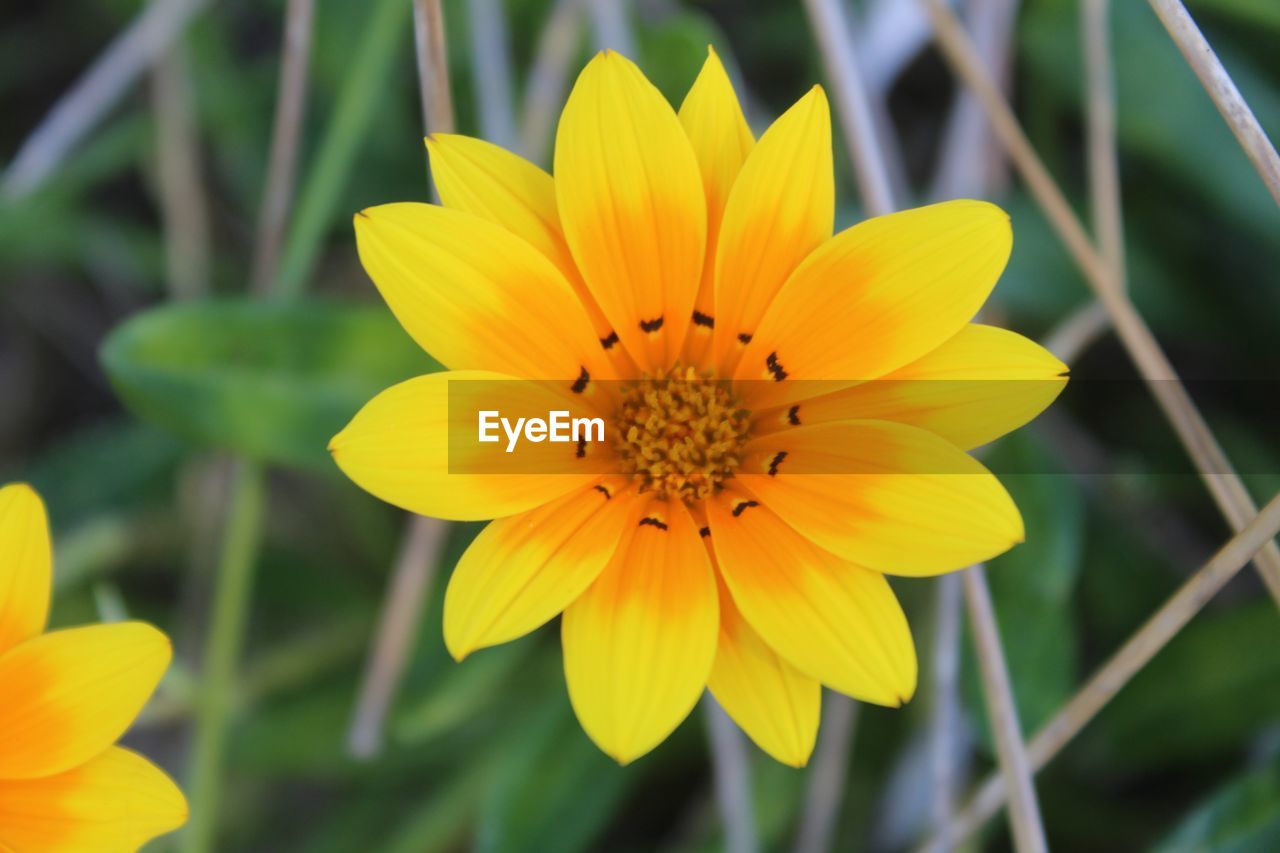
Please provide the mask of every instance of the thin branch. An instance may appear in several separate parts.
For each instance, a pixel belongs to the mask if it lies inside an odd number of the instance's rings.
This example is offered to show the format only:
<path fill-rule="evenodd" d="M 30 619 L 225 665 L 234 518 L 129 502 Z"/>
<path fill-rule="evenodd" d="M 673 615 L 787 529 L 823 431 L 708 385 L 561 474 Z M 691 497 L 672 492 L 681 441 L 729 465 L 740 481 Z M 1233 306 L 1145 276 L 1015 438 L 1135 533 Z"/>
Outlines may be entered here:
<path fill-rule="evenodd" d="M 916 3 L 905 3 L 900 0 L 868 0 L 864 5 L 856 37 L 856 46 L 867 88 L 876 98 L 883 99 L 902 73 L 931 41 L 931 30 L 927 15 Z"/>
<path fill-rule="evenodd" d="M 357 758 L 369 758 L 379 753 L 382 747 L 386 716 L 402 680 L 419 627 L 421 615 L 429 587 L 446 541 L 447 526 L 438 519 L 414 517 L 409 525 L 394 566 L 376 631 L 375 642 L 367 663 L 348 737 L 348 749 Z"/>
<path fill-rule="evenodd" d="M 453 133 L 456 127 L 454 110 L 451 93 L 445 25 L 441 0 L 413 0 L 415 44 L 424 122 L 427 132 Z"/>
<path fill-rule="evenodd" d="M 826 853 L 831 850 L 844 789 L 857 712 L 857 704 L 847 697 L 827 690 L 822 712 L 823 721 L 806 791 L 804 806 L 794 853 Z"/>
<path fill-rule="evenodd" d="M 933 786 L 932 806 L 934 825 L 940 829 L 951 822 L 955 807 L 957 786 L 955 736 L 959 726 L 958 698 L 960 661 L 959 653 L 962 615 L 962 579 L 957 572 L 938 578 L 932 661 L 932 700 L 929 744 Z"/>
<path fill-rule="evenodd" d="M 1043 339 L 1043 346 L 1069 366 L 1073 365 L 1079 357 L 1111 327 L 1110 316 L 1104 306 L 1096 300 L 1092 299 L 1084 305 L 1074 310 L 1050 330 Z"/>
<path fill-rule="evenodd" d="M 166 283 L 175 299 L 192 299 L 206 294 L 209 289 L 210 239 L 207 200 L 203 182 L 189 65 L 183 44 L 179 39 L 157 62 L 151 74 L 151 99 L 156 119 L 157 183 L 166 254 Z"/>
<path fill-rule="evenodd" d="M 308 84 L 309 60 L 315 0 L 287 0 L 281 62 L 266 184 L 258 224 L 252 270 L 252 290 L 263 295 L 272 288 L 277 274 L 281 245 L 294 191 Z"/>
<path fill-rule="evenodd" d="M 942 200 L 992 194 L 1002 188 L 1006 179 L 1003 151 L 993 142 L 987 116 L 974 96 L 964 88 L 957 91 L 947 124 L 941 154 L 930 192 L 931 197 Z M 1013 31 L 1019 5 L 1018 0 L 970 0 L 966 7 L 968 25 L 976 46 L 993 76 L 1007 86 L 1009 63 Z M 917 4 L 904 4 L 919 12 Z"/>
<path fill-rule="evenodd" d="M 566 98 L 570 68 L 581 43 L 584 27 L 581 0 L 556 0 L 541 31 L 532 65 L 528 73 L 519 132 L 520 150 L 536 164 L 545 160 L 557 116 Z"/>
<path fill-rule="evenodd" d="M 931 12 L 938 44 L 957 76 L 972 89 L 987 112 L 996 133 L 1032 193 L 1106 309 L 1119 336 L 1197 468 L 1208 489 L 1233 530 L 1238 531 L 1256 514 L 1256 506 L 1199 412 L 1152 333 L 1090 241 L 1079 219 L 1035 152 L 993 79 L 986 71 L 974 47 L 951 11 L 939 0 L 922 0 Z M 1280 550 L 1272 543 L 1260 553 L 1256 565 L 1273 598 L 1280 604 Z"/>
<path fill-rule="evenodd" d="M 964 573 L 964 587 L 981 674 L 990 728 L 995 741 L 1000 772 L 1009 795 L 1009 815 L 1015 849 L 1021 853 L 1045 853 L 1047 846 L 1030 765 L 1022 739 L 1022 731 L 983 565 L 975 565 Z"/>
<path fill-rule="evenodd" d="M 1116 133 L 1114 73 L 1112 68 L 1109 26 L 1109 0 L 1083 0 L 1081 5 L 1086 95 L 1087 164 L 1095 235 L 1101 256 L 1110 269 L 1112 278 L 1121 289 L 1127 289 L 1127 279 Z M 1095 300 L 1071 314 L 1048 334 L 1045 345 L 1064 362 L 1071 364 L 1111 327 L 1108 311 Z"/>
<path fill-rule="evenodd" d="M 472 80 L 479 113 L 481 135 L 486 139 L 509 150 L 516 144 L 516 133 L 513 104 L 511 62 L 505 13 L 500 0 L 471 0 L 468 4 Z"/>
<path fill-rule="evenodd" d="M 717 802 L 723 821 L 726 835 L 725 848 L 728 853 L 756 853 L 760 848 L 755 823 L 750 780 L 750 766 L 745 740 L 742 733 L 708 691 L 704 696 L 703 703 L 713 761 L 713 781 Z"/>
<path fill-rule="evenodd" d="M 67 155 L 171 44 L 194 15 L 206 4 L 207 0 L 153 0 L 109 46 L 54 106 L 38 127 L 24 141 L 0 180 L 0 199 L 15 201 L 35 191 L 52 173 Z"/>
<path fill-rule="evenodd" d="M 871 104 L 850 36 L 850 25 L 839 0 L 804 0 L 811 29 L 820 49 L 827 75 L 831 83 L 834 105 L 854 167 L 861 197 L 868 212 L 873 216 L 884 215 L 896 209 L 889 177 L 891 173 L 878 133 Z"/>
<path fill-rule="evenodd" d="M 1110 0 L 1084 0 L 1081 5 L 1086 97 L 1087 165 L 1095 236 L 1101 256 L 1107 264 L 1118 287 L 1127 288 L 1123 217 L 1116 133 L 1116 97 L 1109 20 Z"/>
<path fill-rule="evenodd" d="M 1202 84 L 1278 205 L 1280 205 L 1280 156 L 1219 59 L 1180 0 L 1149 0 L 1150 4 Z"/>
<path fill-rule="evenodd" d="M 368 758 L 377 754 L 382 747 L 387 714 L 400 686 L 420 622 L 428 590 L 435 575 L 448 536 L 448 524 L 440 519 L 412 516 L 404 534 L 378 622 L 348 736 L 348 749 L 355 757 Z M 453 133 L 455 125 L 441 0 L 414 0 L 414 29 L 421 98 L 426 132 Z"/>
<path fill-rule="evenodd" d="M 1264 547 L 1280 533 L 1280 494 L 1276 494 L 1261 512 L 1215 554 L 1156 612 L 1032 738 L 1027 745 L 1027 755 L 1034 771 L 1038 772 L 1063 749 L 1132 678 Z M 1008 796 L 1002 776 L 994 774 L 986 779 L 946 831 L 935 836 L 922 849 L 937 850 L 946 845 L 959 844 L 999 811 Z"/>

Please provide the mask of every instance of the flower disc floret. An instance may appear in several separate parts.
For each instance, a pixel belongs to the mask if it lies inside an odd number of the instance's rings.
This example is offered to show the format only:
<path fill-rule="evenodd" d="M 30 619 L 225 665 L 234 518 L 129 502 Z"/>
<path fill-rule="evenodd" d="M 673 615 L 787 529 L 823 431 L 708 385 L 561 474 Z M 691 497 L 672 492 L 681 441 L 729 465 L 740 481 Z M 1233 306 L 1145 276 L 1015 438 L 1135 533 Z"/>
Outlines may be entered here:
<path fill-rule="evenodd" d="M 660 377 L 646 377 L 624 386 L 620 405 L 614 420 L 617 450 L 625 472 L 638 482 L 641 490 L 689 502 L 707 499 L 717 492 L 740 464 L 749 430 L 749 416 L 726 382 L 688 368 L 676 369 Z"/>

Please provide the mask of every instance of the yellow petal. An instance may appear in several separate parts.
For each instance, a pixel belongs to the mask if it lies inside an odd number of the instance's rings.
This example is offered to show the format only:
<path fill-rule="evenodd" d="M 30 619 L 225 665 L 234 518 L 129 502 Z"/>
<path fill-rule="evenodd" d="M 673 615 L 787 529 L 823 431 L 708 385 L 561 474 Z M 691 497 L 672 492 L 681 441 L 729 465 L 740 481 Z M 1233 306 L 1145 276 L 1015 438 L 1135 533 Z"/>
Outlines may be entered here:
<path fill-rule="evenodd" d="M 135 851 L 151 839 L 179 828 L 187 820 L 188 808 L 182 793 L 163 772 L 145 759 L 125 749 L 113 747 L 85 763 L 59 774 L 36 779 L 0 780 L 0 849 L 17 853 L 85 853 L 89 851 Z"/>
<path fill-rule="evenodd" d="M 676 361 L 688 329 L 703 265 L 706 236 L 706 208 L 698 166 L 692 147 L 672 108 L 632 62 L 608 50 L 596 56 L 581 73 L 561 116 L 555 147 L 555 183 L 563 229 L 576 262 L 593 295 L 625 345 L 643 369 L 656 374 Z"/>
<path fill-rule="evenodd" d="M 708 504 L 711 540 L 724 579 L 737 606 L 766 643 L 806 674 L 842 693 L 880 705 L 897 706 L 911 699 L 916 685 L 917 664 L 909 626 L 892 590 L 881 574 L 845 561 L 809 542 L 772 511 L 766 501 L 757 501 L 742 491 L 730 488 Z"/>
<path fill-rule="evenodd" d="M 49 527 L 44 505 L 35 491 L 25 484 L 12 484 L 0 489 L 0 654 L 13 646 L 41 633 L 45 625 L 49 607 L 52 565 Z"/>
<path fill-rule="evenodd" d="M 494 521 L 482 531 L 464 553 L 450 579 L 444 603 L 444 637 L 450 653 L 459 661 L 475 650 L 512 640 L 537 628 L 564 610 L 596 579 L 616 550 L 620 531 L 638 522 L 635 512 L 641 504 L 622 478 L 607 478 L 601 482 L 526 513 Z"/>
<path fill-rule="evenodd" d="M 685 346 L 684 364 L 701 364 L 711 345 L 715 309 L 714 298 L 715 251 L 725 204 L 741 167 L 754 144 L 754 137 L 746 121 L 731 82 L 715 50 L 708 45 L 708 56 L 679 110 L 678 117 L 692 145 L 699 166 L 707 208 L 707 248 L 692 324 Z"/>
<path fill-rule="evenodd" d="M 433 134 L 425 139 L 430 155 L 433 175 L 444 206 L 472 213 L 501 226 L 530 244 L 553 263 L 571 286 L 590 318 L 597 338 L 608 345 L 611 356 L 625 356 L 625 349 L 613 344 L 613 329 L 599 308 L 576 267 L 561 228 L 553 179 L 548 173 L 521 157 L 485 140 L 454 134 Z"/>
<path fill-rule="evenodd" d="M 742 337 L 755 334 L 765 311 L 798 265 L 832 234 L 834 218 L 834 184 L 829 106 L 822 89 L 816 86 L 773 123 L 748 157 L 728 198 L 716 250 L 715 347 L 723 369 L 729 370 L 743 350 Z"/>
<path fill-rule="evenodd" d="M 1066 386 L 1068 368 L 1044 348 L 1018 334 L 994 327 L 971 324 L 951 339 L 919 359 L 879 379 L 762 414 L 758 422 L 760 431 L 843 420 L 886 420 L 913 425 L 931 431 L 965 450 L 983 445 L 1028 423 L 1052 403 Z"/>
<path fill-rule="evenodd" d="M 802 673 L 775 652 L 745 620 L 722 584 L 719 599 L 720 627 L 717 651 L 708 686 L 726 712 L 761 749 L 780 762 L 795 767 L 805 766 L 813 749 L 820 719 L 821 689 L 819 682 Z"/>
<path fill-rule="evenodd" d="M 487 141 L 457 134 L 434 134 L 426 138 L 433 176 L 444 205 L 480 216 L 505 228 L 543 253 L 570 280 L 578 275 L 560 226 L 553 179 L 547 172 L 521 157 Z"/>
<path fill-rule="evenodd" d="M 612 560 L 592 586 L 565 611 L 561 627 L 567 685 L 571 703 L 585 731 L 604 752 L 624 765 L 654 748 L 685 718 L 697 702 L 707 682 L 716 650 L 718 615 L 716 581 L 698 532 L 683 504 L 653 501 L 643 511 L 641 522 L 620 533 L 621 540 Z"/>
<path fill-rule="evenodd" d="M 542 254 L 504 228 L 466 212 L 419 203 L 397 203 L 368 208 L 355 217 L 357 245 L 362 264 L 403 327 L 426 350 L 451 369 L 489 369 L 524 378 L 575 379 L 584 368 L 595 379 L 611 376 L 611 368 L 583 307 L 560 272 Z"/>
<path fill-rule="evenodd" d="M 999 481 L 980 463 L 940 437 L 919 428 L 883 421 L 847 421 L 801 427 L 756 438 L 749 444 L 738 481 L 800 533 L 840 557 L 878 571 L 904 575 L 929 575 L 959 569 L 1002 553 L 1025 538 L 1020 513 Z"/>
<path fill-rule="evenodd" d="M 577 459 L 574 445 L 524 442 L 517 453 L 505 455 L 503 443 L 477 445 L 477 410 L 487 408 L 513 418 L 532 412 L 574 411 L 572 403 L 552 392 L 547 384 L 524 381 L 485 371 L 450 371 L 415 378 L 387 389 L 365 405 L 328 446 L 338 467 L 355 483 L 378 498 L 418 514 L 454 520 L 484 520 L 522 513 L 590 485 L 600 474 L 593 456 Z M 584 473 L 574 473 L 580 463 Z"/>
<path fill-rule="evenodd" d="M 0 704 L 0 732 L 5 746 L 0 751 L 0 779 L 25 779 L 61 773 L 101 753 L 124 733 L 148 699 L 171 660 L 171 645 L 163 634 L 147 624 L 132 622 L 84 627 L 58 631 L 32 639 L 0 655 L 0 681 L 6 698 Z"/>
<path fill-rule="evenodd" d="M 1008 215 L 989 203 L 963 200 L 927 206 L 864 221 L 829 240 L 806 259 L 777 294 L 743 354 L 734 377 L 752 383 L 744 391 L 758 408 L 765 402 L 780 404 L 813 395 L 803 380 L 831 380 L 850 385 L 884 375 L 925 355 L 959 332 L 983 304 L 1008 260 L 1012 239 Z"/>

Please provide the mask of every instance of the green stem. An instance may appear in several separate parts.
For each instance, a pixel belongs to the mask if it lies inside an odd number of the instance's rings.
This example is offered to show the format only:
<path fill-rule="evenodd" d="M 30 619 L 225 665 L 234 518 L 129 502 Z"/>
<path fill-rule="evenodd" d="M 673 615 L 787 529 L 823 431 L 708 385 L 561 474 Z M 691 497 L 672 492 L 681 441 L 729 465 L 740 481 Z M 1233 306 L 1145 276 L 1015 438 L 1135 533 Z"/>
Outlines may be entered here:
<path fill-rule="evenodd" d="M 191 818 L 181 845 L 184 853 L 206 853 L 213 849 L 217 825 L 218 803 L 222 787 L 225 743 L 234 701 L 238 664 L 241 654 L 250 604 L 253 570 L 260 548 L 265 506 L 264 471 L 254 462 L 238 461 L 234 470 L 226 526 L 216 575 L 209 633 L 206 644 L 196 716 L 196 729 L 189 788 Z"/>

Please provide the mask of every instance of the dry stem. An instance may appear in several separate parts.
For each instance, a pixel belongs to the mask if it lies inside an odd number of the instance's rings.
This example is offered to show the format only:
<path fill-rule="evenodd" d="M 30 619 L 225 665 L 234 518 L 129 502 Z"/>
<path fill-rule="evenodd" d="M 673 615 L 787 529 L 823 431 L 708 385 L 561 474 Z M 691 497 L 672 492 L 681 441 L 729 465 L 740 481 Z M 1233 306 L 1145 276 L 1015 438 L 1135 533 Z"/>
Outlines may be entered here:
<path fill-rule="evenodd" d="M 974 641 L 978 656 L 988 717 L 995 742 L 1000 773 L 1009 796 L 1009 816 L 1015 849 L 1021 853 L 1045 853 L 1047 845 L 1034 786 L 1033 775 L 1022 738 L 1022 731 L 983 565 L 975 565 L 964 573 L 964 585 Z"/>
<path fill-rule="evenodd" d="M 1211 98 L 1275 200 L 1280 206 L 1280 156 L 1219 59 L 1180 0 L 1149 0 L 1150 4 Z"/>
<path fill-rule="evenodd" d="M 1280 494 L 1277 494 L 1243 530 L 1234 536 L 1159 609 L 1032 738 L 1027 745 L 1027 755 L 1034 771 L 1039 771 L 1069 743 L 1096 715 L 1190 620 L 1229 581 L 1247 564 L 1254 555 L 1280 532 Z M 947 830 L 932 838 L 922 849 L 933 850 L 960 843 L 997 812 L 1007 797 L 1005 781 L 994 773 L 984 781 Z"/>
<path fill-rule="evenodd" d="M 1119 336 L 1192 459 L 1208 489 L 1234 531 L 1239 531 L 1257 512 L 1256 506 L 1154 337 L 1105 261 L 1093 246 L 1082 225 L 1027 139 L 1005 98 L 983 66 L 974 47 L 952 12 L 939 0 L 923 0 L 931 13 L 938 43 L 957 76 L 972 89 L 986 110 L 996 133 L 1035 198 L 1106 309 Z M 1273 543 L 1264 548 L 1255 562 L 1273 598 L 1280 604 L 1280 551 Z"/>
<path fill-rule="evenodd" d="M 270 290 L 276 276 L 283 235 L 293 195 L 306 99 L 312 27 L 314 15 L 314 0 L 287 0 L 281 63 L 266 183 L 258 225 L 252 271 L 252 288 L 256 294 L 265 294 Z"/>

